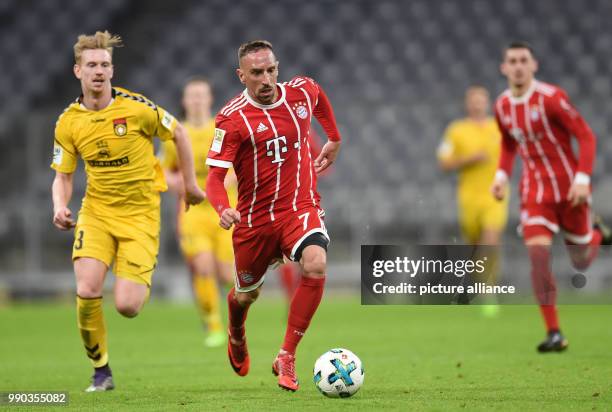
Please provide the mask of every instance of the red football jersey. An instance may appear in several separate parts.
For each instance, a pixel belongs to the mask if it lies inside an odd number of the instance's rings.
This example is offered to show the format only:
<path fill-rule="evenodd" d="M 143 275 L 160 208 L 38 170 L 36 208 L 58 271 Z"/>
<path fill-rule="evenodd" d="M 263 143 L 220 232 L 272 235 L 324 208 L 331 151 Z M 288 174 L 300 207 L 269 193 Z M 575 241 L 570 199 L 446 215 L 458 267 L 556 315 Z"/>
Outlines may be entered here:
<path fill-rule="evenodd" d="M 502 136 L 502 150 L 499 167 L 510 177 L 515 153 L 517 149 L 523 161 L 523 171 L 519 190 L 522 203 L 557 203 L 567 200 L 567 194 L 577 173 L 591 176 L 595 155 L 595 136 L 582 117 L 570 102 L 565 91 L 558 87 L 538 81 L 534 79 L 529 89 L 523 96 L 514 97 L 508 89 L 497 99 L 495 106 L 495 114 Z M 579 142 L 579 154 L 577 157 L 572 148 L 571 139 L 573 135 Z"/>
<path fill-rule="evenodd" d="M 311 121 L 314 114 L 320 121 L 317 111 L 321 89 L 312 79 L 305 77 L 295 77 L 291 81 L 277 84 L 279 98 L 274 104 L 262 105 L 251 98 L 246 90 L 233 99 L 221 109 L 216 118 L 215 137 L 210 148 L 207 161 L 208 165 L 228 168 L 233 166 L 238 179 L 238 210 L 242 217 L 240 225 L 252 227 L 266 224 L 280 218 L 285 214 L 314 206 L 318 208 L 320 196 L 317 192 L 313 157 L 310 148 Z"/>

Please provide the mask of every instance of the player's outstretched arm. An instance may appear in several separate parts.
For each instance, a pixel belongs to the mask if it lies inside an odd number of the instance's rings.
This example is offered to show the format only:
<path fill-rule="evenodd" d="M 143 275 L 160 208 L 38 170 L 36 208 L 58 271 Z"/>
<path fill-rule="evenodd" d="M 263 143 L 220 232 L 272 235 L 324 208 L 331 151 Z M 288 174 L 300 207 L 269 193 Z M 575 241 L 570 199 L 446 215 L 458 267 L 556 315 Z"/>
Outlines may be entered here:
<path fill-rule="evenodd" d="M 184 187 L 186 210 L 189 208 L 189 205 L 193 205 L 201 203 L 206 197 L 205 193 L 202 190 L 197 184 L 193 161 L 193 156 L 190 143 L 185 129 L 182 125 L 178 124 L 174 132 L 174 140 L 179 161 L 179 165 L 182 176 Z"/>
<path fill-rule="evenodd" d="M 596 136 L 582 116 L 570 101 L 565 91 L 559 90 L 557 94 L 547 102 L 547 112 L 571 134 L 576 138 L 579 148 L 577 172 L 587 176 L 591 176 L 593 170 L 596 154 Z M 585 177 L 579 179 L 585 180 Z"/>
<path fill-rule="evenodd" d="M 330 102 L 326 94 L 320 86 L 316 85 L 318 89 L 318 98 L 317 103 L 313 111 L 314 115 L 323 128 L 328 138 L 328 142 L 323 147 L 319 155 L 314 162 L 316 174 L 319 174 L 329 167 L 335 160 L 340 149 L 341 143 L 341 136 L 338 130 L 334 113 Z"/>
<path fill-rule="evenodd" d="M 568 200 L 574 206 L 587 202 L 591 193 L 590 178 L 593 169 L 596 153 L 596 137 L 592 130 L 578 111 L 572 104 L 564 91 L 560 90 L 549 102 L 550 109 L 548 110 L 558 123 L 559 123 L 575 137 L 578 143 L 579 154 L 577 172 L 568 193 Z"/>
<path fill-rule="evenodd" d="M 73 174 L 58 172 L 56 173 L 52 186 L 53 214 L 53 223 L 59 230 L 69 230 L 75 226 L 76 224 L 72 218 L 72 213 L 68 207 L 73 191 Z"/>

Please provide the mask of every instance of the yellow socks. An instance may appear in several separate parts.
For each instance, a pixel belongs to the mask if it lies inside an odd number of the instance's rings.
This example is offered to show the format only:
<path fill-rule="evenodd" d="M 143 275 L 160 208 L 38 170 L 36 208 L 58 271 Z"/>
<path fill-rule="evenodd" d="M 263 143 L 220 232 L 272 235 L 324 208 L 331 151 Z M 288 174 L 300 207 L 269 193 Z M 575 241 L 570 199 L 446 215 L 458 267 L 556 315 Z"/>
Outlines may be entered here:
<path fill-rule="evenodd" d="M 218 332 L 223 330 L 220 311 L 220 302 L 218 286 L 215 278 L 211 276 L 203 276 L 196 273 L 193 277 L 193 288 L 196 299 L 202 318 L 203 323 L 207 326 L 209 332 Z"/>
<path fill-rule="evenodd" d="M 89 357 L 94 367 L 102 367 L 108 363 L 107 338 L 106 326 L 104 320 L 102 304 L 102 297 L 94 298 L 82 298 L 77 295 L 77 315 L 78 325 L 87 356 Z"/>

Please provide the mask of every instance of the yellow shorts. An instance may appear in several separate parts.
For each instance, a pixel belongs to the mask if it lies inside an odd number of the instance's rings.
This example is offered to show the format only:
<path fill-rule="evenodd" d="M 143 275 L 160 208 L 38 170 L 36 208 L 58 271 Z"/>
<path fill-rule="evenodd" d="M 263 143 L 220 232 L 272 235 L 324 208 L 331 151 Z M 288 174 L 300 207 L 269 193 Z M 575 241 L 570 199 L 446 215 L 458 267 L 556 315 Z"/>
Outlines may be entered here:
<path fill-rule="evenodd" d="M 113 272 L 118 276 L 138 283 L 150 286 L 154 269 L 157 263 L 157 256 L 159 248 L 160 215 L 158 209 L 141 215 L 108 217 L 96 215 L 88 210 L 81 209 L 75 229 L 75 237 L 72 258 L 87 257 L 94 258 L 103 262 L 109 267 L 114 262 Z"/>
<path fill-rule="evenodd" d="M 182 211 L 179 215 L 178 227 L 181 250 L 185 257 L 189 259 L 201 253 L 212 252 L 217 260 L 227 263 L 233 263 L 234 259 L 232 240 L 232 230 L 225 230 L 219 226 L 219 217 L 209 202 L 205 202 L 204 204 L 192 207 L 186 212 Z"/>
<path fill-rule="evenodd" d="M 472 198 L 468 201 L 459 202 L 459 222 L 462 234 L 466 241 L 470 243 L 477 243 L 481 237 L 483 230 L 493 230 L 501 232 L 504 230 L 507 223 L 508 205 L 507 196 L 505 201 L 499 202 L 492 198 L 480 198 Z"/>

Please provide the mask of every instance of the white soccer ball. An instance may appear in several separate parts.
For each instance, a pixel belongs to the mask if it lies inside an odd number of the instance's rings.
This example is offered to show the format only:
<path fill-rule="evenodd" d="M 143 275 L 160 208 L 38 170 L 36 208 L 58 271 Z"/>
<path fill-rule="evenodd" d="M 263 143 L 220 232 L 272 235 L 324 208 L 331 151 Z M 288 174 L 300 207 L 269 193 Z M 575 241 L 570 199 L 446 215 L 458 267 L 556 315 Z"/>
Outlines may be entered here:
<path fill-rule="evenodd" d="M 352 352 L 346 349 L 340 348 L 336 348 L 328 351 L 318 358 L 314 366 L 314 383 L 318 390 L 325 396 L 335 398 L 339 397 L 344 398 L 354 395 L 360 388 L 364 381 L 364 370 L 361 360 Z"/>

